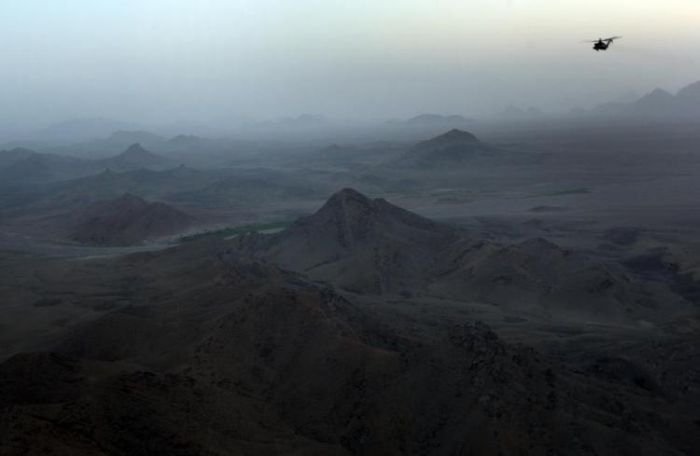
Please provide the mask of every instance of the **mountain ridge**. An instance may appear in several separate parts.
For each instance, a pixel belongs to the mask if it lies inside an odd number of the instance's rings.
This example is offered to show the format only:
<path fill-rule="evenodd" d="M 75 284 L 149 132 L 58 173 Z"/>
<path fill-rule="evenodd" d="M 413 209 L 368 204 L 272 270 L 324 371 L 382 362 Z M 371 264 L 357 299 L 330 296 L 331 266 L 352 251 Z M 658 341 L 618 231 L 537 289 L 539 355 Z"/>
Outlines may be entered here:
<path fill-rule="evenodd" d="M 632 102 L 626 103 L 607 103 L 599 105 L 592 110 L 592 114 L 602 114 L 629 117 L 678 118 L 684 119 L 700 115 L 700 80 L 681 88 L 675 94 L 660 88 L 655 89 Z"/>
<path fill-rule="evenodd" d="M 74 229 L 70 239 L 86 244 L 101 245 L 131 245 L 146 241 L 180 233 L 191 227 L 196 219 L 161 202 L 150 202 L 128 192 L 115 199 L 93 203 L 79 213 L 77 225 Z"/>
<path fill-rule="evenodd" d="M 357 293 L 430 295 L 453 299 L 472 299 L 542 316 L 553 315 L 616 321 L 662 315 L 665 309 L 687 309 L 689 304 L 670 290 L 659 291 L 656 299 L 649 298 L 647 289 L 620 265 L 600 263 L 578 253 L 569 251 L 548 240 L 536 238 L 510 244 L 481 239 L 468 231 L 433 221 L 394 205 L 383 199 L 371 199 L 351 188 L 334 193 L 314 214 L 300 219 L 284 231 L 270 236 L 258 235 L 244 236 L 234 241 L 233 249 L 251 258 L 262 258 L 285 268 Z M 622 305 L 629 302 L 638 302 L 632 307 Z"/>

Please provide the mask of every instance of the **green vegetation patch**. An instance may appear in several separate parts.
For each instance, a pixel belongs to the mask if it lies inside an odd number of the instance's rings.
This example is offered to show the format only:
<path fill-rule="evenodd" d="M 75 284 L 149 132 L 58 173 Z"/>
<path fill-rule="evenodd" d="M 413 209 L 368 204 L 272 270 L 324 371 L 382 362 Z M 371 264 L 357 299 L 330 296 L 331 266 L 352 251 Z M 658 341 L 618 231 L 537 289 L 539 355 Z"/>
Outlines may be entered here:
<path fill-rule="evenodd" d="M 568 189 L 557 191 L 550 192 L 541 194 L 535 196 L 560 196 L 580 194 L 589 194 L 592 192 L 587 188 L 574 188 L 572 189 Z"/>
<path fill-rule="evenodd" d="M 293 222 L 291 221 L 282 221 L 278 222 L 274 222 L 255 224 L 243 225 L 235 227 L 228 227 L 217 230 L 198 233 L 181 237 L 178 241 L 182 242 L 190 242 L 206 238 L 216 237 L 217 238 L 226 238 L 251 233 L 255 233 L 279 231 L 288 228 Z"/>

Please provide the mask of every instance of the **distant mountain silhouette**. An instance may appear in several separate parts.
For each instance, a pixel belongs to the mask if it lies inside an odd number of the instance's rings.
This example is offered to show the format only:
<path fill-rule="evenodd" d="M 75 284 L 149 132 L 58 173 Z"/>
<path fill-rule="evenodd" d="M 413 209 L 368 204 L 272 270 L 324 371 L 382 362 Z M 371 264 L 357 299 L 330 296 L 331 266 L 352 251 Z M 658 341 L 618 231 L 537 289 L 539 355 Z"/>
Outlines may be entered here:
<path fill-rule="evenodd" d="M 146 131 L 136 130 L 138 131 L 130 131 L 120 130 L 112 133 L 106 140 L 107 142 L 124 147 L 127 147 L 134 144 L 147 145 L 158 145 L 164 142 L 166 140 L 162 136 Z"/>
<path fill-rule="evenodd" d="M 139 130 L 139 126 L 135 123 L 103 118 L 90 118 L 86 119 L 76 119 L 63 122 L 52 125 L 36 133 L 37 138 L 52 140 L 77 141 L 106 137 L 116 131 L 124 130 L 128 131 Z"/>
<path fill-rule="evenodd" d="M 247 126 L 254 129 L 272 129 L 272 131 L 282 131 L 311 130 L 329 126 L 332 122 L 324 116 L 313 114 L 302 114 L 295 117 L 285 117 L 277 119 L 252 123 Z"/>
<path fill-rule="evenodd" d="M 120 172 L 104 167 L 99 173 L 72 180 L 56 185 L 46 204 L 58 207 L 79 207 L 102 200 L 115 199 L 128 192 L 136 193 L 144 198 L 157 200 L 185 191 L 193 191 L 216 181 L 215 177 L 207 173 L 182 166 L 159 171 L 143 168 Z"/>
<path fill-rule="evenodd" d="M 677 98 L 691 102 L 700 103 L 700 80 L 687 86 L 681 89 L 677 94 Z"/>
<path fill-rule="evenodd" d="M 308 114 L 302 114 L 297 117 L 293 117 L 282 119 L 281 123 L 285 125 L 294 126 L 312 126 L 321 125 L 327 123 L 328 121 L 326 118 L 320 115 Z"/>
<path fill-rule="evenodd" d="M 653 91 L 643 96 L 633 104 L 633 108 L 636 112 L 648 114 L 672 114 L 676 106 L 677 99 L 670 93 L 664 90 L 658 88 Z"/>
<path fill-rule="evenodd" d="M 151 152 L 145 149 L 138 143 L 132 145 L 120 154 L 114 157 L 100 161 L 101 165 L 107 168 L 118 170 L 129 170 L 141 168 L 156 169 L 161 169 L 173 166 L 173 162 L 166 158 Z"/>
<path fill-rule="evenodd" d="M 15 161 L 0 171 L 0 176 L 5 182 L 18 181 L 47 181 L 52 179 L 53 175 L 51 167 L 51 158 L 44 154 L 34 153 Z"/>
<path fill-rule="evenodd" d="M 427 113 L 418 115 L 412 118 L 391 120 L 385 123 L 387 126 L 401 130 L 407 129 L 415 132 L 434 134 L 439 131 L 454 128 L 463 128 L 473 122 L 473 120 L 460 115 L 447 115 Z"/>
<path fill-rule="evenodd" d="M 10 165 L 16 162 L 27 158 L 37 153 L 32 150 L 24 148 L 19 147 L 8 150 L 0 150 L 0 168 Z"/>
<path fill-rule="evenodd" d="M 207 140 L 195 135 L 186 135 L 178 135 L 172 138 L 167 141 L 170 146 L 177 147 L 189 147 L 196 146 Z"/>
<path fill-rule="evenodd" d="M 410 125 L 421 125 L 425 126 L 444 125 L 448 124 L 455 125 L 463 125 L 469 122 L 470 120 L 460 115 L 450 115 L 428 114 L 422 114 L 404 121 L 405 124 Z"/>
<path fill-rule="evenodd" d="M 700 117 L 700 81 L 683 88 L 674 95 L 668 91 L 658 88 L 631 103 L 607 103 L 594 108 L 591 114 L 599 114 L 623 117 L 632 117 L 678 119 L 690 119 Z"/>
<path fill-rule="evenodd" d="M 139 197 L 127 193 L 116 199 L 94 203 L 77 215 L 80 221 L 76 227 L 71 238 L 82 243 L 98 245 L 131 245 L 150 240 L 183 232 L 192 226 L 194 218 L 161 202 L 150 203 Z"/>
<path fill-rule="evenodd" d="M 425 167 L 450 166 L 467 162 L 476 158 L 491 155 L 494 149 L 483 143 L 474 134 L 458 129 L 453 129 L 448 132 L 417 144 L 403 155 L 399 162 L 405 165 Z"/>
<path fill-rule="evenodd" d="M 475 144 L 479 142 L 476 136 L 471 133 L 457 129 L 453 129 L 446 133 L 426 141 L 422 142 L 417 145 L 418 148 L 429 149 L 436 147 L 448 146 L 458 144 Z"/>
<path fill-rule="evenodd" d="M 95 163 L 90 161 L 68 156 L 35 152 L 24 149 L 15 149 L 4 154 L 0 152 L 0 161 L 3 156 L 16 159 L 4 167 L 0 166 L 0 181 L 9 182 L 16 182 L 22 184 L 29 184 L 48 183 L 54 181 L 71 179 L 77 177 L 88 175 L 96 171 L 97 167 Z"/>
<path fill-rule="evenodd" d="M 513 105 L 509 105 L 504 111 L 500 113 L 500 117 L 508 119 L 535 119 L 543 116 L 543 112 L 539 109 L 535 107 L 530 107 L 526 109 Z"/>

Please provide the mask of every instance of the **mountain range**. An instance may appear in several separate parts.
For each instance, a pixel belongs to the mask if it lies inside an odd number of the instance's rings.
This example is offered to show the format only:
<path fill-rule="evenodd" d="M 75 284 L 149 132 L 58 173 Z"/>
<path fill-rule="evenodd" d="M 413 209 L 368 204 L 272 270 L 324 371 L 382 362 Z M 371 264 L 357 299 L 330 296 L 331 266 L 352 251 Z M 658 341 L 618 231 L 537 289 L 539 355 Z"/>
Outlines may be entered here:
<path fill-rule="evenodd" d="M 619 321 L 666 318 L 675 313 L 689 310 L 688 303 L 668 289 L 649 288 L 619 265 L 597 261 L 578 253 L 571 252 L 543 239 L 533 239 L 515 244 L 503 244 L 474 237 L 471 233 L 424 218 L 393 205 L 383 199 L 371 199 L 351 189 L 344 189 L 332 196 L 315 214 L 301 219 L 283 232 L 269 236 L 253 234 L 240 237 L 230 254 L 262 259 L 356 293 L 438 296 L 453 299 L 472 299 L 535 315 Z"/>
<path fill-rule="evenodd" d="M 469 229 L 437 222 L 349 188 L 334 193 L 318 210 L 277 233 L 203 237 L 164 249 L 125 255 L 65 259 L 7 251 L 0 255 L 0 298 L 7 320 L 0 333 L 0 454 L 10 456 L 291 455 L 486 455 L 549 454 L 618 456 L 689 455 L 697 448 L 699 359 L 695 334 L 658 331 L 688 309 L 686 302 L 660 281 L 646 288 L 626 265 L 564 248 L 542 238 L 500 243 Z M 161 228 L 173 228 L 183 216 L 172 209 L 125 194 L 116 200 L 99 202 L 76 216 L 88 242 L 136 240 Z"/>
<path fill-rule="evenodd" d="M 700 114 L 700 80 L 681 89 L 675 94 L 659 88 L 656 89 L 633 102 L 627 103 L 609 103 L 598 106 L 590 114 L 609 115 L 627 117 L 635 117 L 669 119 L 697 119 Z"/>
<path fill-rule="evenodd" d="M 0 151 L 0 180 L 4 183 L 30 184 L 34 185 L 38 183 L 44 184 L 59 181 L 64 181 L 94 175 L 106 169 L 117 171 L 130 171 L 142 169 L 162 170 L 175 167 L 176 162 L 146 150 L 139 144 L 132 144 L 126 150 L 112 157 L 94 160 L 50 153 L 39 153 L 26 149 L 18 148 L 7 151 Z"/>

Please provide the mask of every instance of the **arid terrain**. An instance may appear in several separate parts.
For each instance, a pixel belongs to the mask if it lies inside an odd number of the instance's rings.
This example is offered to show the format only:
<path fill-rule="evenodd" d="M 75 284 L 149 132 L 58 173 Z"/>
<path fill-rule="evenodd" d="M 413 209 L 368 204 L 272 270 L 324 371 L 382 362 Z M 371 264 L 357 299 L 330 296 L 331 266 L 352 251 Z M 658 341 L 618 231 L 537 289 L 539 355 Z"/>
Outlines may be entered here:
<path fill-rule="evenodd" d="M 209 455 L 351 454 L 540 455 L 692 455 L 700 444 L 700 174 L 700 132 L 696 125 L 628 122 L 616 126 L 570 119 L 557 122 L 474 123 L 459 118 L 420 120 L 329 140 L 210 139 L 183 135 L 168 139 L 145 132 L 120 131 L 106 138 L 71 145 L 12 148 L 0 152 L 0 454 L 7 455 Z"/>
<path fill-rule="evenodd" d="M 0 444 L 0 456 L 700 456 L 700 26 L 700 1 L 518 0 L 205 0 L 6 0 L 0 9 Z"/>

